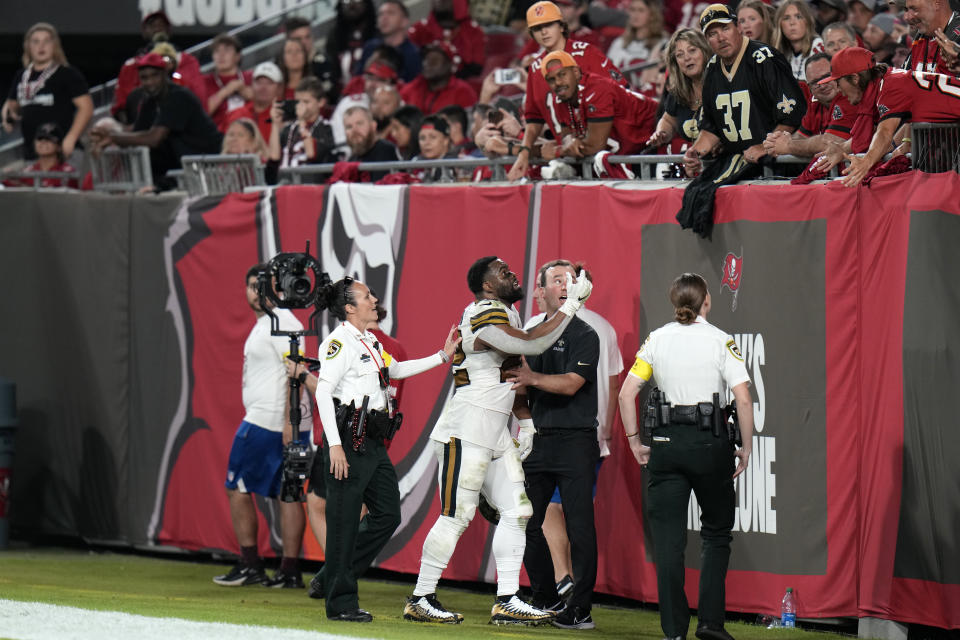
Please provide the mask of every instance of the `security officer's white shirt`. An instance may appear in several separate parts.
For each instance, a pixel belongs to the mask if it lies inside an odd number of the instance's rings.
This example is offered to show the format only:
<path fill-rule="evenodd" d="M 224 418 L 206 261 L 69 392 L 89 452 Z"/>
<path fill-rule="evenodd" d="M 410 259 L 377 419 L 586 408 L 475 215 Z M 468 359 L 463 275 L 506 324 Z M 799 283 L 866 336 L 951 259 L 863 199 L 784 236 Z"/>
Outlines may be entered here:
<path fill-rule="evenodd" d="M 349 322 L 342 322 L 320 345 L 318 359 L 322 362 L 318 374 L 317 402 L 324 433 L 330 446 L 342 444 L 334 417 L 328 413 L 329 401 L 322 406 L 321 392 L 329 387 L 331 395 L 342 403 L 348 405 L 352 402 L 357 409 L 362 406 L 364 396 L 369 396 L 367 410 L 387 411 L 389 407 L 388 393 L 385 382 L 381 386 L 381 367 L 387 367 L 391 378 L 401 379 L 420 373 L 443 363 L 441 356 L 437 354 L 415 360 L 403 362 L 396 361 L 383 348 L 372 333 L 368 331 L 362 332 Z"/>
<path fill-rule="evenodd" d="M 271 336 L 271 318 L 265 314 L 258 318 L 245 343 L 242 382 L 242 399 L 246 412 L 244 420 L 268 430 L 280 432 L 288 421 L 286 406 L 289 389 L 285 360 L 289 352 L 289 338 L 282 336 Z M 279 329 L 287 331 L 299 331 L 304 328 L 289 309 L 273 309 L 279 320 Z M 311 421 L 310 403 L 301 400 L 301 426 Z"/>
<path fill-rule="evenodd" d="M 613 418 L 610 411 L 610 377 L 620 374 L 623 370 L 623 360 L 618 344 L 616 331 L 610 323 L 599 314 L 583 306 L 577 313 L 577 317 L 585 321 L 598 334 L 600 349 L 597 369 L 598 427 L 598 440 L 601 458 L 610 455 L 609 443 L 600 436 L 605 425 L 609 425 Z M 545 320 L 546 315 L 541 313 L 529 320 L 524 327 L 528 331 Z"/>
<path fill-rule="evenodd" d="M 674 405 L 692 405 L 702 402 L 711 402 L 713 393 L 720 393 L 723 399 L 727 390 L 743 382 L 750 382 L 743 359 L 732 337 L 699 316 L 694 322 L 688 325 L 673 322 L 652 332 L 638 351 L 636 361 L 628 374 L 647 381 L 654 377 L 666 400 Z"/>

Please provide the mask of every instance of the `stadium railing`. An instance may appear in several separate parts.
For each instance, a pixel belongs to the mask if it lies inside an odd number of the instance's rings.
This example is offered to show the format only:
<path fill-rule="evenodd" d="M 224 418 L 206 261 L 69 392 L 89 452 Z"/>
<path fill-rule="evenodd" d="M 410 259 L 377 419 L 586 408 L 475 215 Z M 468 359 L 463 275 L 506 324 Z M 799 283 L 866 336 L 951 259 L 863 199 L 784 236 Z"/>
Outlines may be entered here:
<path fill-rule="evenodd" d="M 441 169 L 440 178 L 434 182 L 454 182 L 463 181 L 455 171 L 459 169 L 473 169 L 479 167 L 490 167 L 493 173 L 492 180 L 496 182 L 506 180 L 506 171 L 516 160 L 515 155 L 493 158 L 468 158 L 379 162 L 359 163 L 358 171 L 404 171 L 434 169 Z M 632 165 L 637 174 L 637 178 L 643 180 L 658 180 L 657 169 L 658 165 L 672 165 L 683 162 L 684 155 L 611 155 L 607 157 L 610 163 L 621 163 Z M 300 185 L 306 176 L 315 177 L 332 174 L 336 167 L 335 163 L 327 163 L 279 169 L 280 180 Z M 582 159 L 559 159 L 563 164 L 572 165 L 582 179 L 593 179 L 593 155 Z M 794 156 L 782 156 L 776 159 L 776 165 L 807 165 L 811 159 Z M 775 167 L 764 165 L 764 177 L 772 177 L 776 174 Z M 836 168 L 830 174 L 834 177 L 838 175 Z M 535 160 L 535 164 L 547 164 L 541 160 Z"/>
<path fill-rule="evenodd" d="M 31 188 L 35 190 L 54 188 L 54 189 L 67 187 L 68 185 L 64 184 L 60 187 L 47 187 L 42 185 L 43 179 L 54 179 L 61 180 L 65 183 L 72 181 L 80 183 L 84 177 L 81 173 L 74 171 L 67 172 L 57 171 L 15 171 L 0 173 L 0 182 L 6 183 L 5 186 L 10 187 Z M 20 180 L 33 182 L 31 184 L 15 184 Z"/>
<path fill-rule="evenodd" d="M 182 171 L 167 174 L 178 179 L 179 186 L 191 196 L 220 195 L 232 192 L 243 192 L 246 187 L 265 185 L 264 167 L 259 156 L 254 154 L 244 154 L 240 155 L 201 155 L 185 156 L 181 158 Z"/>
<path fill-rule="evenodd" d="M 929 173 L 937 173 L 951 171 L 960 171 L 960 122 L 950 123 L 932 123 L 916 122 L 911 124 L 911 156 L 913 168 Z"/>
<path fill-rule="evenodd" d="M 108 148 L 95 155 L 90 153 L 90 160 L 94 189 L 98 191 L 121 192 L 137 191 L 145 187 L 149 187 L 153 185 L 152 171 L 149 148 L 143 146 L 120 148 Z"/>

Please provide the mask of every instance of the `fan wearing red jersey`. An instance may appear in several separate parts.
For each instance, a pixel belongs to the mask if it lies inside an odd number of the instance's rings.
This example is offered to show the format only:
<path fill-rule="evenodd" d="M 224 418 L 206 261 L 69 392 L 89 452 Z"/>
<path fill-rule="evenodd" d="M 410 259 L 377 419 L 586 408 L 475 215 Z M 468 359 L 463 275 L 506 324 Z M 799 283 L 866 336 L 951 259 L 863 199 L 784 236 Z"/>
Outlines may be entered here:
<path fill-rule="evenodd" d="M 543 49 L 543 55 L 531 63 L 528 71 L 524 113 L 526 124 L 523 140 L 517 151 L 517 160 L 508 174 L 510 181 L 522 178 L 528 170 L 531 150 L 542 132 L 545 124 L 549 125 L 557 139 L 562 126 L 556 115 L 555 101 L 540 70 L 545 56 L 555 51 L 565 51 L 573 57 L 582 71 L 606 76 L 626 88 L 627 83 L 620 72 L 606 57 L 601 50 L 587 43 L 569 39 L 569 30 L 558 7 L 552 2 L 543 0 L 532 5 L 527 12 L 527 24 L 530 34 Z"/>
<path fill-rule="evenodd" d="M 876 92 L 876 105 L 879 121 L 867 151 L 863 156 L 846 155 L 851 164 L 844 172 L 843 185 L 850 187 L 858 185 L 874 165 L 880 161 L 891 148 L 895 134 L 901 125 L 912 121 L 925 122 L 951 122 L 960 120 L 960 79 L 941 74 L 893 69 L 875 63 L 872 52 L 856 47 L 839 52 L 833 61 L 833 75 L 822 82 L 836 80 L 841 90 L 852 104 L 857 104 L 875 88 Z"/>
<path fill-rule="evenodd" d="M 620 86 L 607 77 L 582 71 L 572 56 L 563 50 L 549 53 L 543 60 L 542 73 L 556 101 L 556 114 L 561 125 L 560 136 L 563 144 L 557 152 L 558 156 L 582 157 L 606 150 L 624 154 L 636 153 L 643 149 L 656 124 L 657 103 Z"/>

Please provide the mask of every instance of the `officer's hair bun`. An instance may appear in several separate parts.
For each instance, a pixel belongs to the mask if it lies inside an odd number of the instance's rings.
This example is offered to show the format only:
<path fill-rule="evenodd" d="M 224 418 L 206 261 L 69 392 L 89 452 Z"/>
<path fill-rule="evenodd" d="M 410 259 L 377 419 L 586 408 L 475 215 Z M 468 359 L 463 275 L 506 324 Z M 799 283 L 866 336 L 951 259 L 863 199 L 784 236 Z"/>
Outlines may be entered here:
<path fill-rule="evenodd" d="M 676 321 L 682 324 L 691 324 L 697 317 L 697 312 L 689 306 L 682 306 L 675 309 L 675 317 Z"/>
<path fill-rule="evenodd" d="M 352 286 L 354 279 L 347 277 L 324 287 L 318 294 L 322 305 L 333 315 L 338 319 L 342 321 L 346 319 L 346 314 L 345 305 L 349 303 L 353 305 L 353 293 Z"/>

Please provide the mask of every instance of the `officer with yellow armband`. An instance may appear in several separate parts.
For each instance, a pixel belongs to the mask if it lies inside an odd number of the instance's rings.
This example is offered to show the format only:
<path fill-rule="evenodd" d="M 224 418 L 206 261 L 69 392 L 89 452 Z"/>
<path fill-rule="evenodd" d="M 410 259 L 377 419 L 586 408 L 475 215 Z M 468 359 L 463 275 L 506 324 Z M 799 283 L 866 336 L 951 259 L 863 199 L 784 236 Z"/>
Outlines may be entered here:
<path fill-rule="evenodd" d="M 653 540 L 662 630 L 667 638 L 686 638 L 690 615 L 684 588 L 684 557 L 688 500 L 692 488 L 701 509 L 702 560 L 696 636 L 701 640 L 733 640 L 724 628 L 725 584 L 736 505 L 734 479 L 746 469 L 752 447 L 753 415 L 748 376 L 743 359 L 732 337 L 705 320 L 712 304 L 705 280 L 698 274 L 685 273 L 675 279 L 669 292 L 676 320 L 649 334 L 620 390 L 619 401 L 622 420 L 631 449 L 639 464 L 648 470 L 648 514 Z M 640 441 L 636 400 L 640 389 L 654 376 L 663 397 L 653 417 L 651 447 Z M 727 388 L 734 394 L 743 446 L 736 450 L 718 421 L 723 420 L 721 409 L 712 400 L 714 393 L 724 397 Z"/>

